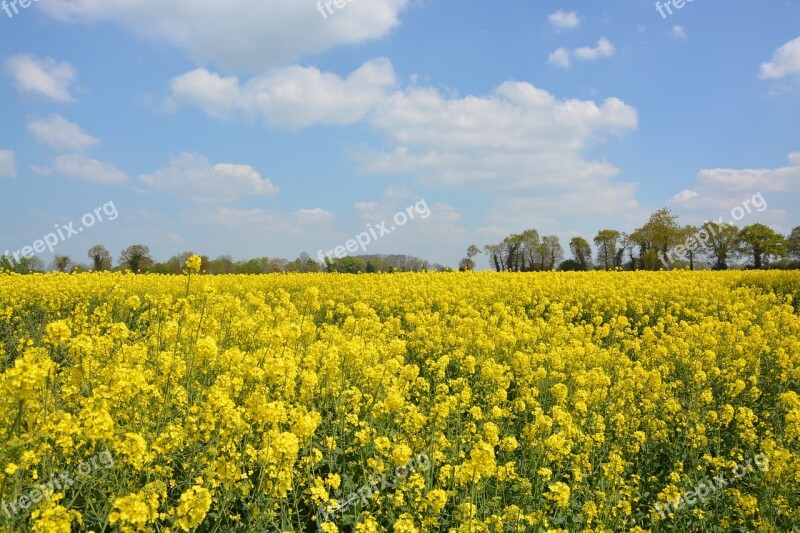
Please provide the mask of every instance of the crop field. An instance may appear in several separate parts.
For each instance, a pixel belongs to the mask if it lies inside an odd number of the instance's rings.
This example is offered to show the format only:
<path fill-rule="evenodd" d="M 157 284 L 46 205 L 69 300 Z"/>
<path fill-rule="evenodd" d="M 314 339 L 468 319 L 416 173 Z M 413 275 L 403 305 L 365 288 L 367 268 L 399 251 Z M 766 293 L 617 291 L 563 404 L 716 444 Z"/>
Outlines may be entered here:
<path fill-rule="evenodd" d="M 800 531 L 800 272 L 676 272 L 316 274 L 245 276 L 173 276 L 108 273 L 26 275 L 0 274 L 0 409 L 4 422 L 0 436 L 0 530 L 18 532 L 290 532 L 423 532 Z"/>

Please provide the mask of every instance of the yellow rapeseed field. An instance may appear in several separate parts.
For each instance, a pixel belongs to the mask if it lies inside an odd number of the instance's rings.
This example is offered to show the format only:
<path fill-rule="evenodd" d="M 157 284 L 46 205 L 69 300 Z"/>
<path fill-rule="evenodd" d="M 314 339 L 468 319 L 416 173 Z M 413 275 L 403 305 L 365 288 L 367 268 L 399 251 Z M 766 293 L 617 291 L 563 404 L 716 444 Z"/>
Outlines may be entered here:
<path fill-rule="evenodd" d="M 0 530 L 45 533 L 83 531 L 423 532 L 800 531 L 800 273 L 692 272 L 513 273 L 440 273 L 367 275 L 169 276 L 109 273 L 28 275 L 0 274 L 0 353 L 2 360 L 0 459 Z"/>

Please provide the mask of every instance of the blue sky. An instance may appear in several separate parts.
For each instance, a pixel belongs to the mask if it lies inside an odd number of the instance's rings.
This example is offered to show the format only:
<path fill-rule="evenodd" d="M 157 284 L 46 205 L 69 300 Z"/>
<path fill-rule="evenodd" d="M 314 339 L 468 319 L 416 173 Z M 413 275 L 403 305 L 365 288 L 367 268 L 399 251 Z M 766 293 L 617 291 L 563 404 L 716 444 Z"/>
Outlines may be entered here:
<path fill-rule="evenodd" d="M 421 0 L 338 0 L 327 7 L 312 0 L 103 0 L 45 0 L 8 4 L 0 12 L 0 253 L 19 250 L 63 225 L 81 226 L 82 216 L 112 201 L 117 217 L 90 225 L 52 248 L 84 263 L 89 246 L 104 243 L 115 257 L 129 244 L 147 244 L 158 261 L 185 250 L 211 255 L 286 257 L 331 249 L 423 199 L 431 211 L 370 243 L 366 253 L 406 253 L 454 267 L 468 246 L 499 242 L 507 234 L 530 228 L 560 237 L 565 248 L 574 234 L 592 238 L 602 227 L 632 231 L 654 210 L 667 205 L 686 223 L 729 217 L 732 210 L 760 192 L 769 207 L 747 213 L 738 225 L 762 222 L 787 235 L 800 219 L 800 0 L 710 2 L 698 0 L 660 12 L 652 2 L 465 1 Z M 37 255 L 48 264 L 53 254 L 47 250 Z"/>

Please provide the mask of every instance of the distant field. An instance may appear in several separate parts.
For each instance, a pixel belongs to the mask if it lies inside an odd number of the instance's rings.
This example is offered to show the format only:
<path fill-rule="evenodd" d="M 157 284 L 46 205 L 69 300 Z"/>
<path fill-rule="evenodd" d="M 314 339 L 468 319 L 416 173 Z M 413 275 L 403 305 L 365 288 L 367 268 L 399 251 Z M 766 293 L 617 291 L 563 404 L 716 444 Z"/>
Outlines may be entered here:
<path fill-rule="evenodd" d="M 0 437 L 0 528 L 5 531 L 217 531 L 509 532 L 515 531 L 800 531 L 800 272 L 694 272 L 517 274 L 455 273 L 355 275 L 177 276 L 106 274 L 0 275 L 0 346 L 3 368 L 0 403 L 4 424 Z"/>

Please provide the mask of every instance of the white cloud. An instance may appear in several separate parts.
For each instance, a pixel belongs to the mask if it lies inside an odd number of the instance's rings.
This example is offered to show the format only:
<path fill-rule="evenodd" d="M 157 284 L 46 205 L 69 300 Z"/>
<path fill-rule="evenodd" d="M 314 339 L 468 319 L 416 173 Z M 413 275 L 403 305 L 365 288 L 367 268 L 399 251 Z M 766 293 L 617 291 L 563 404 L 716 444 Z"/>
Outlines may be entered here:
<path fill-rule="evenodd" d="M 73 66 L 67 62 L 58 63 L 50 58 L 38 58 L 29 54 L 22 54 L 9 57 L 6 61 L 6 69 L 13 76 L 18 92 L 25 94 L 29 93 L 47 97 L 61 103 L 75 101 L 70 92 L 70 86 L 75 81 L 77 73 Z"/>
<path fill-rule="evenodd" d="M 397 93 L 377 108 L 369 121 L 384 134 L 389 146 L 384 150 L 366 150 L 357 154 L 362 174 L 414 175 L 428 185 L 488 190 L 492 195 L 517 197 L 523 194 L 535 194 L 548 199 L 562 193 L 581 195 L 583 191 L 606 187 L 618 190 L 611 180 L 619 171 L 604 159 L 587 160 L 583 152 L 600 143 L 609 135 L 619 135 L 638 127 L 637 111 L 618 99 L 610 98 L 599 105 L 592 101 L 576 100 L 560 100 L 528 83 L 505 82 L 489 96 L 446 97 L 434 88 L 416 88 Z M 627 197 L 632 189 L 627 188 L 620 194 Z M 551 210 L 558 207 L 551 203 L 546 207 Z"/>
<path fill-rule="evenodd" d="M 548 20 L 553 27 L 557 29 L 573 29 L 579 25 L 580 21 L 575 11 L 566 12 L 562 9 L 557 10 L 559 11 L 553 13 L 548 16 Z"/>
<path fill-rule="evenodd" d="M 678 193 L 668 202 L 676 204 L 688 202 L 700 196 L 698 192 L 691 190 L 686 189 Z"/>
<path fill-rule="evenodd" d="M 59 114 L 52 114 L 45 118 L 36 117 L 29 120 L 28 129 L 33 138 L 37 141 L 47 145 L 58 151 L 65 152 L 78 152 L 83 151 L 99 143 L 99 140 L 83 132 L 79 125 L 69 121 Z"/>
<path fill-rule="evenodd" d="M 218 118 L 230 118 L 233 109 L 241 104 L 241 89 L 238 78 L 234 76 L 223 77 L 218 74 L 210 72 L 203 67 L 176 77 L 172 79 L 171 84 L 172 97 L 176 103 L 181 103 L 198 106 L 211 116 Z"/>
<path fill-rule="evenodd" d="M 184 197 L 197 202 L 231 202 L 243 196 L 254 195 L 276 195 L 280 190 L 266 177 L 262 177 L 260 173 L 249 165 L 224 163 L 212 165 L 207 157 L 197 154 L 184 153 L 170 159 L 170 165 L 151 174 L 141 175 L 139 179 L 154 189 L 178 196 Z"/>
<path fill-rule="evenodd" d="M 85 181 L 101 184 L 113 184 L 123 182 L 127 180 L 127 174 L 117 169 L 114 165 L 96 160 L 88 157 L 82 154 L 72 154 L 58 157 L 55 161 L 54 168 L 58 171 L 66 175 L 78 178 Z"/>
<path fill-rule="evenodd" d="M 612 57 L 617 52 L 614 46 L 607 38 L 603 37 L 598 42 L 597 46 L 593 48 L 589 47 L 582 47 L 574 50 L 573 53 L 574 57 L 583 61 L 593 61 L 601 58 Z"/>
<path fill-rule="evenodd" d="M 171 83 L 173 102 L 199 106 L 209 115 L 219 118 L 230 118 L 235 111 L 250 116 L 260 116 L 268 125 L 292 128 L 300 128 L 316 123 L 345 125 L 359 121 L 379 102 L 385 99 L 397 82 L 391 62 L 384 57 L 366 62 L 358 69 L 345 78 L 329 72 L 322 72 L 314 67 L 293 66 L 274 70 L 262 75 L 257 76 L 242 84 L 236 76 L 224 77 L 201 68 L 174 78 Z"/>
<path fill-rule="evenodd" d="M 704 211 L 712 210 L 727 211 L 751 195 L 757 193 L 791 193 L 800 190 L 800 152 L 794 152 L 788 155 L 789 166 L 767 169 L 733 169 L 729 168 L 703 169 L 697 174 L 693 188 L 681 191 L 667 203 L 685 210 Z"/>
<path fill-rule="evenodd" d="M 698 174 L 697 179 L 699 185 L 710 189 L 719 188 L 729 191 L 762 190 L 769 191 L 791 191 L 800 189 L 800 166 L 788 166 L 774 169 L 704 169 Z"/>
<path fill-rule="evenodd" d="M 672 37 L 677 40 L 684 41 L 688 41 L 688 35 L 682 26 L 678 25 L 672 27 L 672 29 L 669 34 Z"/>
<path fill-rule="evenodd" d="M 15 155 L 13 151 L 4 149 L 0 149 L 0 178 L 5 177 L 16 177 Z"/>
<path fill-rule="evenodd" d="M 307 224 L 316 224 L 328 222 L 328 223 L 332 221 L 334 217 L 333 213 L 327 211 L 321 208 L 314 208 L 310 209 L 300 209 L 295 212 L 295 215 L 298 221 Z"/>
<path fill-rule="evenodd" d="M 571 65 L 571 59 L 575 59 L 581 61 L 594 61 L 602 58 L 613 57 L 616 53 L 616 48 L 607 38 L 603 37 L 598 42 L 596 47 L 583 47 L 571 50 L 561 47 L 549 54 L 547 63 L 567 70 Z"/>
<path fill-rule="evenodd" d="M 347 9 L 337 11 L 325 19 L 317 9 L 317 2 L 292 0 L 239 0 L 233 3 L 216 0 L 171 1 L 155 0 L 73 0 L 57 2 L 41 2 L 40 9 L 59 20 L 80 23 L 110 22 L 119 24 L 137 34 L 168 42 L 185 50 L 200 63 L 210 61 L 227 70 L 252 71 L 287 64 L 305 55 L 320 53 L 338 45 L 354 44 L 383 37 L 399 24 L 399 15 L 411 0 L 360 0 L 347 4 Z"/>
<path fill-rule="evenodd" d="M 570 68 L 570 54 L 568 50 L 562 47 L 549 54 L 547 63 L 553 65 L 566 69 Z"/>
<path fill-rule="evenodd" d="M 800 36 L 785 44 L 775 51 L 771 61 L 761 65 L 760 79 L 779 79 L 794 74 L 800 74 Z"/>

